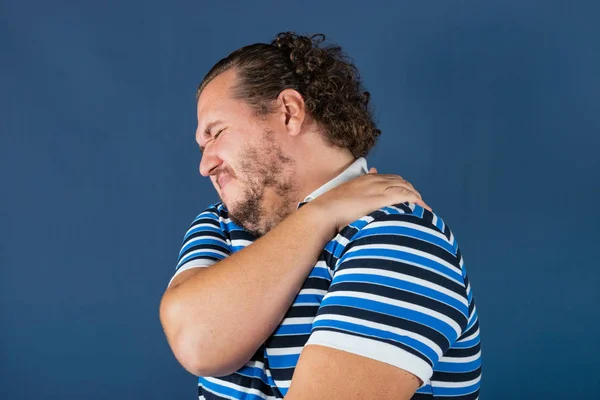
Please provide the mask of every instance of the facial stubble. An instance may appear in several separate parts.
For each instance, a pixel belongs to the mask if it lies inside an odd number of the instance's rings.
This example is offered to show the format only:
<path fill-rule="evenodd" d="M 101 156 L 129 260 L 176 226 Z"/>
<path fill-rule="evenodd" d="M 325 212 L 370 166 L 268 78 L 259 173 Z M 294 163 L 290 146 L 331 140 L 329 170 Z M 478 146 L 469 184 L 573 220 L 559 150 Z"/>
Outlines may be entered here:
<path fill-rule="evenodd" d="M 242 182 L 244 186 L 242 199 L 235 202 L 229 211 L 229 217 L 236 224 L 242 227 L 256 237 L 260 237 L 269 231 L 295 210 L 297 206 L 298 188 L 294 159 L 286 155 L 274 139 L 274 133 L 266 130 L 260 142 L 256 147 L 250 145 L 242 150 L 238 163 L 238 176 L 242 178 Z M 267 204 L 268 193 L 273 195 L 273 204 Z"/>

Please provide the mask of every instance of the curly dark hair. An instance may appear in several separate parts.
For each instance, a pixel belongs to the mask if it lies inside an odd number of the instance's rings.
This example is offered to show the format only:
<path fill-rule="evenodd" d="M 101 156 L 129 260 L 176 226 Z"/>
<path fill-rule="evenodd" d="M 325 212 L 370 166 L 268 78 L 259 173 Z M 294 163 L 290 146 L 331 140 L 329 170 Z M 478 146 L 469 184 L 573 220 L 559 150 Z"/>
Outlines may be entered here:
<path fill-rule="evenodd" d="M 364 90 L 358 70 L 339 45 L 320 46 L 326 40 L 323 34 L 304 36 L 291 32 L 283 32 L 278 34 L 271 44 L 257 43 L 240 48 L 215 64 L 202 81 L 197 90 L 196 99 L 198 99 L 206 85 L 220 74 L 232 68 L 237 70 L 238 83 L 234 89 L 234 97 L 243 100 L 253 108 L 257 115 L 265 115 L 272 111 L 274 101 L 282 90 L 290 88 L 296 90 L 303 96 L 306 109 L 323 130 L 327 141 L 332 145 L 349 149 L 355 158 L 365 156 L 374 145 L 381 132 L 376 126 L 369 103 L 370 93 Z"/>

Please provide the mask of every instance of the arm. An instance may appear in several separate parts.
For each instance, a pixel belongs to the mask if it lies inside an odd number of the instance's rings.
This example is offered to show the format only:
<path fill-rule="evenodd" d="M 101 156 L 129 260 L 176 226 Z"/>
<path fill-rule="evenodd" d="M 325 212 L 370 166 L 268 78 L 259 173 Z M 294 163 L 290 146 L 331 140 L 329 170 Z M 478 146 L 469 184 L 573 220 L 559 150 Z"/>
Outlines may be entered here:
<path fill-rule="evenodd" d="M 409 400 L 420 385 L 419 379 L 410 373 L 391 365 L 344 351 L 317 345 L 308 345 L 303 349 L 294 373 L 292 383 L 284 400 L 306 400 L 310 399 L 331 400 L 343 399 L 348 400 Z"/>
<path fill-rule="evenodd" d="M 178 361 L 190 372 L 199 376 L 218 376 L 232 373 L 246 363 L 281 321 L 317 259 L 322 248 L 335 234 L 333 224 L 323 224 L 327 216 L 321 214 L 321 209 L 307 205 L 288 217 L 271 231 L 249 246 L 208 268 L 194 268 L 183 272 L 173 279 L 161 302 L 160 317 L 168 340 Z"/>
<path fill-rule="evenodd" d="M 299 359 L 286 400 L 325 399 L 409 399 L 418 387 L 427 385 L 432 377 L 434 367 L 466 328 L 469 314 L 469 302 L 462 271 L 452 242 L 431 223 L 417 215 L 424 214 L 422 209 L 415 207 L 416 216 L 405 205 L 387 209 L 390 215 L 379 211 L 370 215 L 375 219 L 360 230 L 352 239 L 338 262 L 333 280 L 314 321 L 312 333 Z M 457 388 L 470 383 L 451 381 Z M 427 212 L 429 221 L 433 214 Z M 457 374 L 454 379 L 462 380 Z"/>
<path fill-rule="evenodd" d="M 163 297 L 160 309 L 161 320 L 169 343 L 176 357 L 186 369 L 196 375 L 205 376 L 218 376 L 232 373 L 245 364 L 279 324 L 315 263 L 322 249 L 341 227 L 373 210 L 385 205 L 405 201 L 423 202 L 409 183 L 391 176 L 370 174 L 341 185 L 298 210 L 253 244 L 208 268 L 196 268 L 185 271 L 175 277 Z"/>

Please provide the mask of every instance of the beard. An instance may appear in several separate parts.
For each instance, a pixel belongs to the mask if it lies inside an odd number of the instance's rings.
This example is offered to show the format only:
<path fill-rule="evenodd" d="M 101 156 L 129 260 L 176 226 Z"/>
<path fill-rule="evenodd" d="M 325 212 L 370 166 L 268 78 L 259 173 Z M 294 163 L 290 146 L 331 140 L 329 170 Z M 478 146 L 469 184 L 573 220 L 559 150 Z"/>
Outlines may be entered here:
<path fill-rule="evenodd" d="M 230 219 L 237 225 L 242 227 L 256 238 L 265 234 L 293 212 L 297 207 L 299 193 L 294 160 L 285 154 L 275 139 L 272 131 L 267 130 L 257 146 L 249 146 L 243 149 L 238 160 L 238 174 L 243 184 L 243 194 L 242 198 L 232 203 L 229 212 Z"/>

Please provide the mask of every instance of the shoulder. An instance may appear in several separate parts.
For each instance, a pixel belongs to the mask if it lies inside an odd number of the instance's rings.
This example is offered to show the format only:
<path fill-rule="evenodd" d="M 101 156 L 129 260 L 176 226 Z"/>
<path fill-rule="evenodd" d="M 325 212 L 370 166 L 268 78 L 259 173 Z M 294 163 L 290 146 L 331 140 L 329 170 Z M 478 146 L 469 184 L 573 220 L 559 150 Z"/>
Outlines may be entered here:
<path fill-rule="evenodd" d="M 423 242 L 436 246 L 455 256 L 459 251 L 454 235 L 448 226 L 440 216 L 427 210 L 420 206 L 412 203 L 402 203 L 381 208 L 348 225 L 341 233 L 348 240 L 348 244 L 355 242 L 369 242 L 376 243 L 397 242 L 401 237 L 414 243 Z"/>
<path fill-rule="evenodd" d="M 222 202 L 218 202 L 211 204 L 203 210 L 195 217 L 194 221 L 204 218 L 204 219 L 209 218 L 215 219 L 224 218 L 228 218 L 228 212 L 226 208 Z"/>
<path fill-rule="evenodd" d="M 220 234 L 227 240 L 230 245 L 233 241 L 233 248 L 241 248 L 255 240 L 251 234 L 242 227 L 238 225 L 230 219 L 229 212 L 223 203 L 220 201 L 210 205 L 195 217 L 189 228 L 188 233 L 192 233 L 200 230 L 204 230 L 208 229 Z"/>
<path fill-rule="evenodd" d="M 227 230 L 226 229 L 226 222 L 228 219 L 228 214 L 226 209 L 221 202 L 217 202 L 210 205 L 196 215 L 190 224 L 184 238 L 184 241 L 190 237 L 197 234 L 201 231 L 214 231 L 215 233 Z"/>

